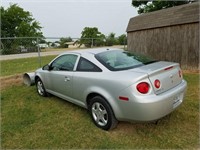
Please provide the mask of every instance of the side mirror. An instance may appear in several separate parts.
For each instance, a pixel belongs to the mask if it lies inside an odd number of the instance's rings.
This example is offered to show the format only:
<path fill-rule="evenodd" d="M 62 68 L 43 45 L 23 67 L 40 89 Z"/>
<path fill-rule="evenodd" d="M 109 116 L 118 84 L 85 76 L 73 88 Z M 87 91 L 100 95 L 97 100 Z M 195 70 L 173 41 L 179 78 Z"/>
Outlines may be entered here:
<path fill-rule="evenodd" d="M 42 69 L 44 70 L 48 70 L 48 71 L 52 70 L 52 67 L 47 64 L 48 65 L 43 66 Z"/>

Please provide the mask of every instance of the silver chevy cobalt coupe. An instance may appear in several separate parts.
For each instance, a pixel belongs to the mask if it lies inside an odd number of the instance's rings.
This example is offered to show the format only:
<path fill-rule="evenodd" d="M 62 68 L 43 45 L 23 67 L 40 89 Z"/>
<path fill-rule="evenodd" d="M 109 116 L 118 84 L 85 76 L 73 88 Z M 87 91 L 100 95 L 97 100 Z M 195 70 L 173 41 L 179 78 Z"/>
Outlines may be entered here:
<path fill-rule="evenodd" d="M 51 94 L 78 105 L 89 110 L 92 119 L 95 125 L 101 129 L 108 130 L 116 127 L 118 121 L 155 121 L 165 116 L 175 110 L 183 102 L 183 98 L 186 90 L 187 84 L 183 77 L 179 64 L 177 63 L 162 61 L 156 61 L 144 56 L 119 49 L 103 48 L 93 49 L 69 51 L 58 56 L 47 65 L 35 72 L 35 81 L 38 93 L 42 96 L 46 96 Z"/>

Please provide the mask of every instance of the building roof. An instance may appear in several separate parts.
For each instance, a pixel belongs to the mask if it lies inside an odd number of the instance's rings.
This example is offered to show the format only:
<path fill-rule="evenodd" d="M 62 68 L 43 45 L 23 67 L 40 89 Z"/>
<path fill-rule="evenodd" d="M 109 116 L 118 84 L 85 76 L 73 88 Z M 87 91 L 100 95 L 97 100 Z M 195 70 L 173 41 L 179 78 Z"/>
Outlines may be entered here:
<path fill-rule="evenodd" d="M 199 22 L 199 2 L 193 2 L 195 3 L 186 4 L 170 8 L 164 9 L 157 11 L 152 12 L 139 15 L 130 19 L 129 22 L 128 26 L 126 31 L 128 32 L 146 29 L 157 28 L 161 27 L 177 25 L 191 23 Z"/>
<path fill-rule="evenodd" d="M 76 42 L 71 41 L 73 42 L 65 42 L 64 44 L 68 45 L 72 45 Z"/>

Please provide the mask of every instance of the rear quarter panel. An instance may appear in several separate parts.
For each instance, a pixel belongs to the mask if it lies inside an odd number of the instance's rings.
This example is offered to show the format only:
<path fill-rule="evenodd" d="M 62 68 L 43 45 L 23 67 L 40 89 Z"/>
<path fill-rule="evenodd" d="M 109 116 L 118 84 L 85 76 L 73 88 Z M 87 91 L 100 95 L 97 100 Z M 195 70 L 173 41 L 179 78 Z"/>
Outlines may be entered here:
<path fill-rule="evenodd" d="M 120 106 L 120 102 L 118 98 L 120 93 L 126 88 L 128 87 L 139 80 L 141 80 L 148 77 L 147 76 L 147 75 L 143 73 L 128 72 L 124 71 L 120 71 L 118 72 L 77 72 L 74 74 L 73 81 L 73 91 L 74 99 L 76 99 L 82 101 L 86 106 L 86 102 L 87 96 L 91 93 L 96 93 L 104 97 L 108 102 L 111 106 L 117 118 L 122 115 L 121 113 Z"/>

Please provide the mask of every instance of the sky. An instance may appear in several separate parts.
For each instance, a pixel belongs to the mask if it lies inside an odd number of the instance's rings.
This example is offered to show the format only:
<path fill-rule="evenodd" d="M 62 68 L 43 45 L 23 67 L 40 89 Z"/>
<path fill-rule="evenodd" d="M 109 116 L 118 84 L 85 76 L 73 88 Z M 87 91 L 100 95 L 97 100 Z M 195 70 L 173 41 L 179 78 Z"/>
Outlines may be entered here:
<path fill-rule="evenodd" d="M 31 12 L 33 16 L 40 24 L 43 28 L 42 29 L 43 35 L 46 37 L 66 37 L 79 38 L 84 27 L 97 27 L 100 32 L 106 35 L 113 32 L 118 36 L 122 34 L 126 34 L 126 29 L 130 18 L 137 16 L 137 9 L 130 5 L 132 0 L 1 0 L 1 6 L 7 8 L 12 2 L 12 4 L 16 3 L 25 10 Z"/>

